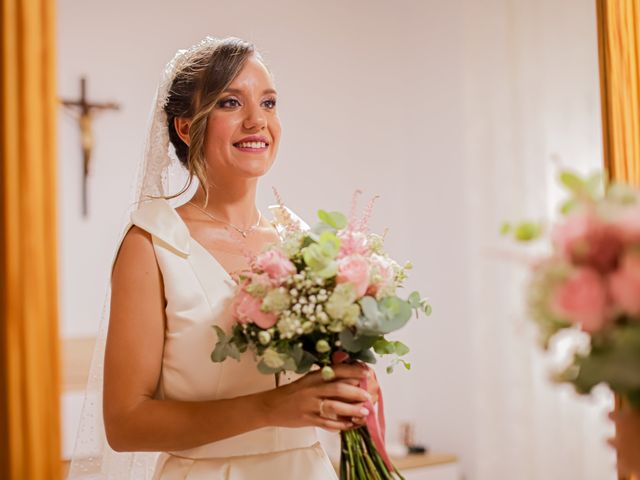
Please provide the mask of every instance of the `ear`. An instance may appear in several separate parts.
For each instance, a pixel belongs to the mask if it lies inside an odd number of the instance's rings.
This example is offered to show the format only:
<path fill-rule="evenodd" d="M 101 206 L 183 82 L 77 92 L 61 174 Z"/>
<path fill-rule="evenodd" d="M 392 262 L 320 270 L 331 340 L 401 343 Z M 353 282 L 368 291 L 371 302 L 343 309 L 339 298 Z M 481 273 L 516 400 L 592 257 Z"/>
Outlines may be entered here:
<path fill-rule="evenodd" d="M 191 123 L 191 119 L 183 117 L 174 117 L 174 126 L 177 133 L 184 143 L 188 146 L 190 145 L 190 136 L 189 132 Z"/>

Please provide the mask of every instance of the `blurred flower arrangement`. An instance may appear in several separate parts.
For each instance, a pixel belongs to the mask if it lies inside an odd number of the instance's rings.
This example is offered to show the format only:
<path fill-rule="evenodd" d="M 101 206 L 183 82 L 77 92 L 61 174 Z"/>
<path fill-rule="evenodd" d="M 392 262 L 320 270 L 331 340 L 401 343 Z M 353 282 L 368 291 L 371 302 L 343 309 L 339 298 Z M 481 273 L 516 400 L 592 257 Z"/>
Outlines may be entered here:
<path fill-rule="evenodd" d="M 561 219 L 551 229 L 550 236 L 552 251 L 548 256 L 538 259 L 533 266 L 527 291 L 527 302 L 530 316 L 538 325 L 543 345 L 546 349 L 552 339 L 560 330 L 578 328 L 589 336 L 589 347 L 574 350 L 571 363 L 555 375 L 556 380 L 573 384 L 579 393 L 588 393 L 598 384 L 605 383 L 615 392 L 627 398 L 632 405 L 640 408 L 640 191 L 624 184 L 606 184 L 599 173 L 585 179 L 567 170 L 560 173 L 560 181 L 570 195 L 561 208 Z M 531 241 L 543 235 L 542 225 L 530 222 L 522 222 L 515 225 L 505 224 L 502 231 L 520 241 Z"/>
<path fill-rule="evenodd" d="M 389 374 L 398 363 L 410 369 L 410 364 L 401 358 L 410 351 L 402 342 L 389 340 L 385 336 L 403 327 L 415 313 L 431 314 L 431 305 L 417 292 L 412 292 L 405 300 L 396 294 L 407 277 L 411 264 L 400 265 L 384 252 L 382 236 L 368 232 L 368 223 L 375 199 L 370 201 L 360 219 L 356 218 L 358 190 L 354 196 L 350 218 L 339 212 L 318 211 L 319 223 L 309 230 L 304 230 L 278 198 L 280 206 L 275 210 L 276 226 L 281 232 L 282 240 L 251 260 L 251 270 L 242 273 L 233 306 L 236 322 L 229 334 L 215 325 L 218 341 L 212 354 L 212 361 L 220 362 L 229 357 L 238 359 L 248 348 L 254 353 L 259 371 L 266 374 L 277 374 L 287 370 L 302 374 L 317 366 L 325 380 L 332 380 L 334 373 L 331 366 L 343 362 L 376 363 L 376 355 L 391 355 L 395 358 L 387 368 Z M 365 426 L 342 433 L 341 478 L 373 478 L 390 479 L 401 476 L 392 464 L 384 449 L 384 422 L 381 394 L 378 404 L 380 419 L 375 415 L 372 404 L 365 405 L 370 412 Z"/>

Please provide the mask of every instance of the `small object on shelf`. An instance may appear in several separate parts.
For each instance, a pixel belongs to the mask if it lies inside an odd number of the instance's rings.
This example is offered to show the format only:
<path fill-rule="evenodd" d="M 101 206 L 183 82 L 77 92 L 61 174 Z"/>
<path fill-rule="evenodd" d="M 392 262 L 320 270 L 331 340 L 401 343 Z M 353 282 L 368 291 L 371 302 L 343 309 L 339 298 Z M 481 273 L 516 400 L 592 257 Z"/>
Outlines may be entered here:
<path fill-rule="evenodd" d="M 415 430 L 412 422 L 404 422 L 400 425 L 402 444 L 408 447 L 414 444 L 414 434 Z"/>
<path fill-rule="evenodd" d="M 422 445 L 410 445 L 408 448 L 408 454 L 426 454 L 428 450 L 428 448 Z"/>

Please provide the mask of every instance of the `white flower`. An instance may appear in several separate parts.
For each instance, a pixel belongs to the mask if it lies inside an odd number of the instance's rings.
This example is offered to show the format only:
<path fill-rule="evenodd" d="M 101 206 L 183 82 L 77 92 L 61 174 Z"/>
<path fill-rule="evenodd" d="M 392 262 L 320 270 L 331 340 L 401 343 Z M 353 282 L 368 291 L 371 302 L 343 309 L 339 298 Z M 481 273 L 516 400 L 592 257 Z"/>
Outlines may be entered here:
<path fill-rule="evenodd" d="M 262 311 L 267 312 L 280 312 L 288 308 L 291 300 L 285 288 L 281 287 L 272 290 L 268 292 L 264 298 L 262 306 Z"/>
<path fill-rule="evenodd" d="M 271 340 L 271 336 L 269 332 L 263 330 L 258 333 L 258 337 L 259 341 L 262 345 L 267 345 Z"/>
<path fill-rule="evenodd" d="M 315 346 L 316 351 L 320 353 L 324 353 L 329 352 L 331 348 L 329 344 L 326 340 L 322 339 L 318 340 Z"/>

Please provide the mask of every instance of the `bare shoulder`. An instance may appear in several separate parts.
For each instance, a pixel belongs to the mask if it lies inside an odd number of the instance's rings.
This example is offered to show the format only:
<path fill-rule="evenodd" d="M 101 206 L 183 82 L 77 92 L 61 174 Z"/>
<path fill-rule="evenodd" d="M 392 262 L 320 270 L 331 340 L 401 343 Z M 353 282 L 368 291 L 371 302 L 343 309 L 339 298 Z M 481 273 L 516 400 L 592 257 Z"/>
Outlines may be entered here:
<path fill-rule="evenodd" d="M 151 277 L 155 277 L 159 278 L 160 274 L 155 255 L 151 234 L 134 224 L 127 232 L 120 246 L 112 271 L 112 286 L 114 288 L 123 283 L 131 286 L 131 283 L 137 283 L 141 280 Z"/>

